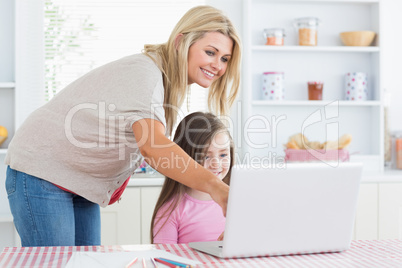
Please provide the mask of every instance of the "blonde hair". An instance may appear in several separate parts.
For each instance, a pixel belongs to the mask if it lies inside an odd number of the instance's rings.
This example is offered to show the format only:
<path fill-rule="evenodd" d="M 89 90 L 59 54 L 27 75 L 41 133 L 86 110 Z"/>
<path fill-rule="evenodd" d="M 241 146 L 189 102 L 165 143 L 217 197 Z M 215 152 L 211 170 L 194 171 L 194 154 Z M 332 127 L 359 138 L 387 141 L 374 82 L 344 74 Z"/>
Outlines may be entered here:
<path fill-rule="evenodd" d="M 223 115 L 227 115 L 231 106 L 236 98 L 240 84 L 241 42 L 238 34 L 231 21 L 219 10 L 210 6 L 197 6 L 186 12 L 176 25 L 166 43 L 161 44 L 145 45 L 143 53 L 150 57 L 157 63 L 163 74 L 164 89 L 164 106 L 168 132 L 171 136 L 178 114 L 178 109 L 183 103 L 189 89 L 188 80 L 188 53 L 190 46 L 203 37 L 207 32 L 219 32 L 230 38 L 233 42 L 233 48 L 232 55 L 225 73 L 221 78 L 213 82 L 210 87 L 208 96 L 209 110 L 217 114 Z M 176 37 L 182 33 L 180 43 L 176 47 Z M 158 60 L 154 59 L 152 54 L 155 54 Z"/>
<path fill-rule="evenodd" d="M 188 115 L 179 123 L 174 138 L 174 142 L 178 144 L 185 152 L 197 162 L 202 165 L 204 164 L 205 154 L 209 147 L 214 137 L 219 133 L 226 133 L 230 140 L 230 162 L 228 172 L 222 181 L 229 185 L 230 185 L 230 181 L 231 171 L 234 164 L 234 144 L 231 136 L 228 130 L 222 121 L 216 116 L 210 113 L 196 112 Z M 180 203 L 185 192 L 188 187 L 168 177 L 166 177 L 163 185 L 152 216 L 150 229 L 151 239 L 152 244 L 156 235 L 166 223 L 174 210 Z M 168 202 L 172 202 L 168 206 L 158 218 L 156 217 L 159 210 Z M 159 229 L 155 231 L 154 226 L 163 220 L 163 223 Z"/>

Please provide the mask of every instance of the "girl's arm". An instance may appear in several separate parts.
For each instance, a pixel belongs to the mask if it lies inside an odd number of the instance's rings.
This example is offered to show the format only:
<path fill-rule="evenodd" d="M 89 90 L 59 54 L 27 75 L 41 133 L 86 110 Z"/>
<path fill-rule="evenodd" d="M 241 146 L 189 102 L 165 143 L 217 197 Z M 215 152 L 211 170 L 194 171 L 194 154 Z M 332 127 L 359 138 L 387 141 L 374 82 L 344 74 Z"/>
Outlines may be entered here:
<path fill-rule="evenodd" d="M 164 212 L 165 212 L 165 208 L 163 205 L 158 211 L 156 216 L 155 219 L 155 224 L 153 227 L 153 234 L 155 234 L 153 240 L 153 244 L 177 244 L 178 242 L 178 225 L 177 220 L 174 213 L 172 213 L 166 221 L 166 216 L 162 218 L 161 218 Z M 167 208 L 171 204 L 169 203 L 170 204 L 165 204 Z"/>
<path fill-rule="evenodd" d="M 229 190 L 229 186 L 227 185 L 206 169 L 199 164 L 189 156 L 176 144 L 168 139 L 164 134 L 166 129 L 161 122 L 151 119 L 141 119 L 133 124 L 132 128 L 139 148 L 141 153 L 149 165 L 162 174 L 191 188 L 205 192 L 211 195 L 212 199 L 222 207 L 225 216 Z"/>

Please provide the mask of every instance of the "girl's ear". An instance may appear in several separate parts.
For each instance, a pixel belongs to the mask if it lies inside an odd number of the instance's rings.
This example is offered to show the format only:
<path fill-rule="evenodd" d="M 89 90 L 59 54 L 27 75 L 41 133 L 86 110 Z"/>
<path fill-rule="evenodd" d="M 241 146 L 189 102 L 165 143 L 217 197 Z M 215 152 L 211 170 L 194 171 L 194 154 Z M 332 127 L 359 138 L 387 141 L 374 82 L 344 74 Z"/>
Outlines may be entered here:
<path fill-rule="evenodd" d="M 177 35 L 175 39 L 175 47 L 177 51 L 178 49 L 178 47 L 180 43 L 183 36 L 183 34 L 181 33 Z"/>

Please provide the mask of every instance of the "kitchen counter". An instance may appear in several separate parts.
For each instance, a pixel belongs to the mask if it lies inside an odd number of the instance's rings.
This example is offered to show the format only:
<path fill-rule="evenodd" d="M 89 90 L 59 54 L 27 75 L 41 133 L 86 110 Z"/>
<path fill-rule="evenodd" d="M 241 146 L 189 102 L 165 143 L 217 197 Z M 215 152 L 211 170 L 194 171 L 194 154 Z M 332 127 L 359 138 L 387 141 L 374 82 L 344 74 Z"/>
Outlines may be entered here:
<path fill-rule="evenodd" d="M 165 177 L 161 174 L 157 172 L 153 174 L 139 173 L 132 175 L 130 180 L 127 186 L 130 187 L 145 187 L 162 186 L 164 182 Z"/>
<path fill-rule="evenodd" d="M 362 183 L 402 183 L 402 170 L 397 170 L 394 169 L 390 170 L 386 170 L 382 172 L 377 171 L 367 172 L 363 172 Z M 164 176 L 159 173 L 149 174 L 141 173 L 132 175 L 130 180 L 128 184 L 129 187 L 145 187 L 162 186 L 164 182 Z"/>
<path fill-rule="evenodd" d="M 362 183 L 402 183 L 402 170 L 390 169 L 388 169 L 381 172 L 380 171 L 364 172 L 363 171 Z"/>

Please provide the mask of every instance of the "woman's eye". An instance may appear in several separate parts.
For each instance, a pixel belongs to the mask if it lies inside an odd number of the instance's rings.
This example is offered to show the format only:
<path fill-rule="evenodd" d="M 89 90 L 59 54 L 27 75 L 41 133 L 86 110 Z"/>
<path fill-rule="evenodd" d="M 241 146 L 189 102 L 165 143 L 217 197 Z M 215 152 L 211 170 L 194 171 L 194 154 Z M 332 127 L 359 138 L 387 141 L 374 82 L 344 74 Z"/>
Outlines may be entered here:
<path fill-rule="evenodd" d="M 210 56 L 214 56 L 215 53 L 212 51 L 207 51 L 209 50 L 205 51 L 206 54 Z"/>
<path fill-rule="evenodd" d="M 224 57 L 223 58 L 222 56 L 221 61 L 225 63 L 228 62 L 228 58 Z"/>
<path fill-rule="evenodd" d="M 205 156 L 205 160 L 208 160 L 209 158 L 209 156 Z"/>
<path fill-rule="evenodd" d="M 219 156 L 223 158 L 228 156 L 228 154 L 222 154 Z"/>

